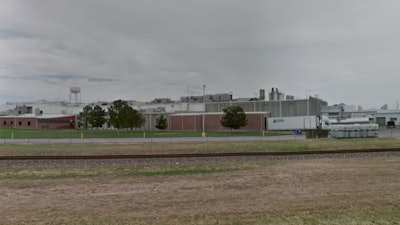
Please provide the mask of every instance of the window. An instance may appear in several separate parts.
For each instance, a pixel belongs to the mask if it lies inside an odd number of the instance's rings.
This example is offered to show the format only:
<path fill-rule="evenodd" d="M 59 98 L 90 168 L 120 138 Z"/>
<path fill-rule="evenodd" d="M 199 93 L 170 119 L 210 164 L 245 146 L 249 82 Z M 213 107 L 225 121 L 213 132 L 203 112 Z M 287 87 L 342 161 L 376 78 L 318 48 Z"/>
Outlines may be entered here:
<path fill-rule="evenodd" d="M 29 122 L 28 120 L 27 125 L 30 126 L 31 124 L 30 120 Z"/>
<path fill-rule="evenodd" d="M 388 121 L 387 124 L 387 128 L 395 128 L 396 126 L 394 121 Z"/>
<path fill-rule="evenodd" d="M 33 107 L 31 106 L 27 106 L 26 109 L 26 113 L 28 113 L 28 114 L 33 112 Z"/>
<path fill-rule="evenodd" d="M 3 121 L 3 125 L 6 125 L 8 123 L 5 121 Z"/>
<path fill-rule="evenodd" d="M 21 120 L 20 122 L 19 120 L 19 126 L 23 125 L 22 124 Z"/>

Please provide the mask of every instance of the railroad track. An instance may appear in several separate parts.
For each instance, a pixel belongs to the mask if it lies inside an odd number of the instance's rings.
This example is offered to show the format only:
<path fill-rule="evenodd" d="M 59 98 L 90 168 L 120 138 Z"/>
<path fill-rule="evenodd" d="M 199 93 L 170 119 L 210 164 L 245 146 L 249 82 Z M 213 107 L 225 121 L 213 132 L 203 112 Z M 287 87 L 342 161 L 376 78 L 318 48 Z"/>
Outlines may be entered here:
<path fill-rule="evenodd" d="M 388 149 L 383 149 L 343 150 L 310 151 L 294 152 L 246 152 L 224 153 L 207 153 L 195 154 L 197 153 L 189 154 L 150 154 L 128 155 L 71 155 L 39 156 L 0 156 L 0 161 L 7 160 L 96 160 L 119 159 L 168 159 L 191 158 L 197 158 L 240 157 L 274 156 L 279 157 L 287 156 L 291 156 L 328 155 L 339 155 L 354 154 L 377 153 L 400 153 L 400 148 L 392 148 Z"/>

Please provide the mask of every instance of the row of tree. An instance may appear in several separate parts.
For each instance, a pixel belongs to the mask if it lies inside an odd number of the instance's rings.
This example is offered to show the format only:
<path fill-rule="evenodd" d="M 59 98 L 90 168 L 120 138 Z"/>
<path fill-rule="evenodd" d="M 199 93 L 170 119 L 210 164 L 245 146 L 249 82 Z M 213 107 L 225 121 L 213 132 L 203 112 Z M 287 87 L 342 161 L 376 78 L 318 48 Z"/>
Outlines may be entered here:
<path fill-rule="evenodd" d="M 99 106 L 92 107 L 88 105 L 84 107 L 82 112 L 79 113 L 78 118 L 78 126 L 87 129 L 89 125 L 97 129 L 102 126 L 106 123 L 113 126 L 118 129 L 124 129 L 128 128 L 132 130 L 135 128 L 139 128 L 143 126 L 145 122 L 144 116 L 138 111 L 129 106 L 127 102 L 120 100 L 116 100 L 108 109 L 108 113 L 103 109 Z"/>
<path fill-rule="evenodd" d="M 117 100 L 112 103 L 112 104 L 108 109 L 108 113 L 98 105 L 93 107 L 89 105 L 85 106 L 78 116 L 78 126 L 86 129 L 90 126 L 98 129 L 106 123 L 113 126 L 118 129 L 132 129 L 142 127 L 145 123 L 145 119 L 141 112 L 134 109 L 125 101 Z M 222 126 L 233 129 L 239 129 L 247 125 L 247 117 L 242 107 L 238 106 L 229 106 L 223 110 L 224 114 L 221 120 Z M 163 116 L 156 119 L 156 128 L 162 130 L 166 129 L 168 126 L 167 119 Z"/>

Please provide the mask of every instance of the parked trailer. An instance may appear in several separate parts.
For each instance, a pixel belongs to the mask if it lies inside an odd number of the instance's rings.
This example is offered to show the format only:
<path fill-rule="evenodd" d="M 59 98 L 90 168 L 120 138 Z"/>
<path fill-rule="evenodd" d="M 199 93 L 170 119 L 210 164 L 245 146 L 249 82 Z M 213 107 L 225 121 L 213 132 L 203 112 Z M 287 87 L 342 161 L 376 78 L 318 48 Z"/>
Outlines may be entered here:
<path fill-rule="evenodd" d="M 271 117 L 267 119 L 267 130 L 299 130 L 307 130 L 320 128 L 320 118 L 316 116 L 298 116 L 296 117 Z"/>
<path fill-rule="evenodd" d="M 267 123 L 267 129 L 273 131 L 305 130 L 313 138 L 311 134 L 315 134 L 315 136 L 322 136 L 323 132 L 327 134 L 323 134 L 326 138 L 329 131 L 329 136 L 333 138 L 362 138 L 377 137 L 378 124 L 372 124 L 368 123 L 360 124 L 345 123 L 341 124 L 331 124 L 331 121 L 325 116 L 320 117 L 316 116 L 300 116 L 298 117 L 272 117 L 268 118 Z M 347 120 L 348 123 L 351 120 Z"/>

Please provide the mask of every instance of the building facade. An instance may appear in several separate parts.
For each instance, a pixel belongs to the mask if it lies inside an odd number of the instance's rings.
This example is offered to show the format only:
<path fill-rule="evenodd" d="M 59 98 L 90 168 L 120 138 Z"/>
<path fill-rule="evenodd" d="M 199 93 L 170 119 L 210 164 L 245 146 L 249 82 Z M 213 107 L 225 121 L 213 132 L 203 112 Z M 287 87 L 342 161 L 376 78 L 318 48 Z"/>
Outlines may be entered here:
<path fill-rule="evenodd" d="M 266 101 L 265 90 L 260 90 L 260 96 L 241 100 L 232 98 L 232 93 L 228 93 L 212 95 L 198 96 L 182 97 L 181 101 L 173 101 L 167 98 L 156 99 L 151 102 L 145 102 L 127 101 L 130 106 L 142 113 L 146 120 L 145 125 L 140 129 L 149 130 L 156 130 L 156 119 L 162 115 L 167 118 L 168 124 L 167 130 L 201 130 L 202 119 L 199 123 L 199 117 L 204 111 L 206 114 L 206 130 L 224 130 L 225 128 L 220 125 L 223 109 L 230 106 L 235 105 L 242 107 L 249 119 L 249 125 L 242 129 L 253 130 L 259 130 L 265 127 L 265 117 L 286 117 L 315 115 L 319 117 L 322 108 L 327 106 L 327 102 L 318 98 L 310 97 L 306 99 L 284 99 L 285 95 L 276 88 L 272 88 Z M 40 102 L 17 106 L 12 109 L 3 110 L 0 115 L 0 126 L 11 128 L 39 128 L 43 129 L 64 128 L 73 128 L 72 122 L 75 126 L 75 115 L 79 114 L 87 104 L 71 104 L 64 102 L 52 102 L 42 101 Z M 101 102 L 89 104 L 92 106 L 97 105 L 107 111 L 113 103 Z M 111 128 L 106 123 L 102 128 L 107 129 Z"/>
<path fill-rule="evenodd" d="M 203 113 L 181 113 L 179 114 L 173 114 L 169 116 L 170 125 L 169 129 L 175 131 L 202 131 L 203 123 Z M 247 125 L 240 130 L 257 131 L 266 130 L 266 119 L 269 115 L 268 112 L 252 112 L 246 113 L 247 121 Z M 223 113 L 204 113 L 204 125 L 205 131 L 227 131 L 231 128 L 227 128 L 221 125 L 221 120 L 223 116 Z"/>
<path fill-rule="evenodd" d="M 222 112 L 224 108 L 225 108 L 231 105 L 237 105 L 242 107 L 246 113 L 249 112 L 269 112 L 272 117 L 284 117 L 301 116 L 305 116 L 314 115 L 319 116 L 323 107 L 327 106 L 327 102 L 318 98 L 310 97 L 308 99 L 292 100 L 270 101 L 259 101 L 257 100 L 236 102 L 238 101 L 230 102 L 212 102 L 206 103 L 206 112 Z"/>
<path fill-rule="evenodd" d="M 33 114 L 23 114 L 25 115 L 8 116 L 4 116 L 0 117 L 0 126 L 3 128 L 21 128 L 42 129 L 75 129 L 75 115 L 55 115 L 37 116 Z"/>

